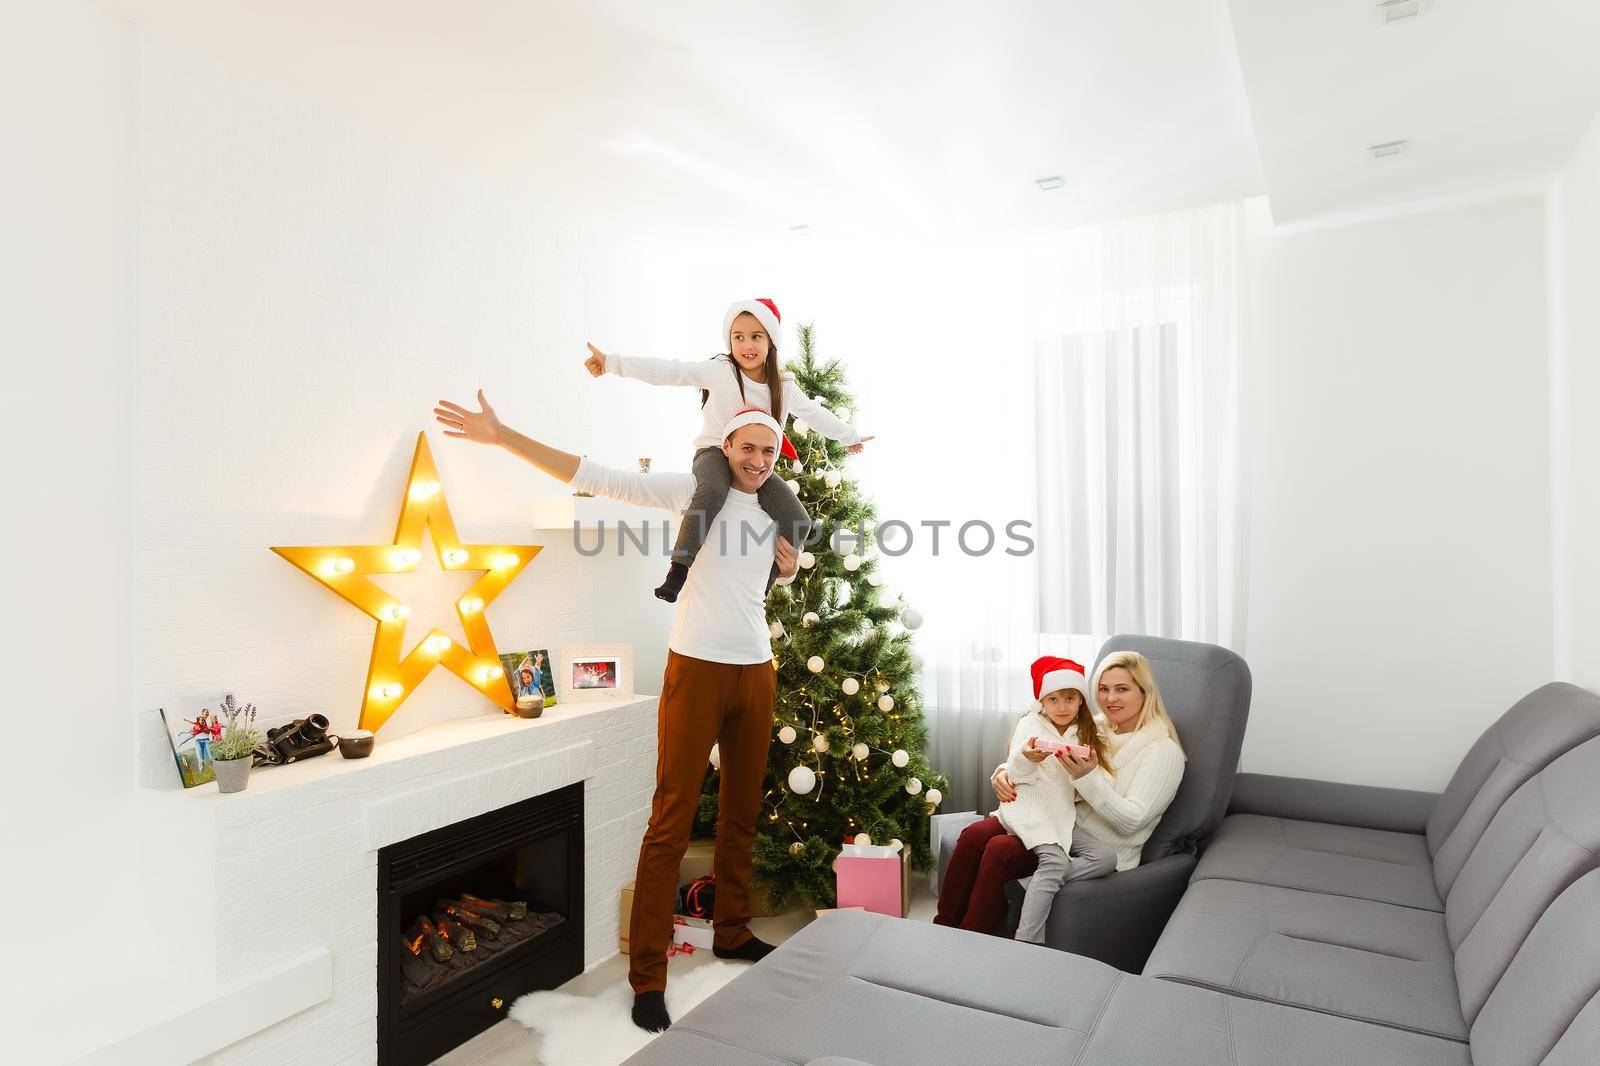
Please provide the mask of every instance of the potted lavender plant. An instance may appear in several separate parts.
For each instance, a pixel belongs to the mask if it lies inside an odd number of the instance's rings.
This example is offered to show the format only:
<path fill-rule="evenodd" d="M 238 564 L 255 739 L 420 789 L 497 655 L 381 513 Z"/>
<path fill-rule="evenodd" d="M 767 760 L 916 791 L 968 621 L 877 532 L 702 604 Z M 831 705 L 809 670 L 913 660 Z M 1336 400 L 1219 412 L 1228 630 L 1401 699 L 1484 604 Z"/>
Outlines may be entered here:
<path fill-rule="evenodd" d="M 252 703 L 240 707 L 230 692 L 220 703 L 220 717 L 224 720 L 221 736 L 213 746 L 214 767 L 219 793 L 230 793 L 242 791 L 246 788 L 255 750 L 263 736 L 255 727 L 256 711 Z"/>

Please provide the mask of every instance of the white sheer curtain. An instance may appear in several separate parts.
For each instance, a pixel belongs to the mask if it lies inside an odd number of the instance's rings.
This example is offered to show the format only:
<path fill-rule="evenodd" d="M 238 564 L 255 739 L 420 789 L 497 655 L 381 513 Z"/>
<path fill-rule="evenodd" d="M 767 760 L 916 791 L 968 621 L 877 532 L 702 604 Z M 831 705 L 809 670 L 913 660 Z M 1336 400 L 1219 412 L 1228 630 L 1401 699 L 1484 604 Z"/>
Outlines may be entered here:
<path fill-rule="evenodd" d="M 1019 284 L 1027 302 L 1015 301 L 1015 349 L 988 353 L 990 372 L 1010 381 L 1010 402 L 999 401 L 986 412 L 1001 461 L 977 472 L 979 484 L 968 502 L 975 517 L 995 522 L 1030 519 L 1036 548 L 1027 555 L 919 558 L 909 570 L 931 621 L 919 638 L 932 762 L 953 777 L 944 810 L 989 809 L 988 771 L 998 761 L 1012 725 L 1031 697 L 1026 666 L 1040 653 L 1064 654 L 1089 664 L 1103 639 L 1114 632 L 1141 632 L 1241 646 L 1244 607 L 1243 522 L 1246 504 L 1240 454 L 1241 371 L 1239 328 L 1242 206 L 1226 204 L 1021 242 L 1005 275 Z"/>

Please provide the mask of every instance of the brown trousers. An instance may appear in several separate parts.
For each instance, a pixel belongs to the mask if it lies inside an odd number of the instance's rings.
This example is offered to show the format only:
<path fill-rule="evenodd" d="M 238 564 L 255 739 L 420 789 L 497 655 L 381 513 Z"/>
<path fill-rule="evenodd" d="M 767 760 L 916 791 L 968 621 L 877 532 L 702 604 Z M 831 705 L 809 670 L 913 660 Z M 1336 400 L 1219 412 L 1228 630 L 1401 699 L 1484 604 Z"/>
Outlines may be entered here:
<path fill-rule="evenodd" d="M 658 756 L 656 786 L 648 825 L 640 848 L 630 929 L 630 983 L 635 993 L 665 990 L 680 863 L 687 848 L 713 743 L 719 746 L 721 776 L 713 871 L 717 884 L 713 919 L 715 947 L 736 948 L 749 939 L 751 854 L 771 738 L 776 678 L 775 663 L 733 665 L 697 659 L 669 652 L 658 710 Z"/>

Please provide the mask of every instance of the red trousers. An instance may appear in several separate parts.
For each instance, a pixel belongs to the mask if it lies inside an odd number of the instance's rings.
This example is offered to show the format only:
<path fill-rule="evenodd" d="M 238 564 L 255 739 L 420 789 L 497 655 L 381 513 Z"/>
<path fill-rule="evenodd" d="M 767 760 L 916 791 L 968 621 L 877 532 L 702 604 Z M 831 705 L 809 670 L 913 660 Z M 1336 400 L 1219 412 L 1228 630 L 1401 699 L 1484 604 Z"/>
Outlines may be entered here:
<path fill-rule="evenodd" d="M 1036 870 L 1037 858 L 1017 837 L 1007 832 L 997 817 L 988 817 L 967 827 L 960 835 L 941 882 L 935 923 L 986 933 L 995 933 L 1009 909 L 1003 888 L 1008 881 L 1029 876 Z"/>
<path fill-rule="evenodd" d="M 713 743 L 720 747 L 719 815 L 713 864 L 717 884 L 713 918 L 715 947 L 737 948 L 750 938 L 749 880 L 752 866 L 751 854 L 771 738 L 776 676 L 774 662 L 746 665 L 715 663 L 669 652 L 658 709 L 658 759 L 655 791 L 649 821 L 639 854 L 630 931 L 630 984 L 635 992 L 664 991 L 680 863 L 687 848 Z"/>

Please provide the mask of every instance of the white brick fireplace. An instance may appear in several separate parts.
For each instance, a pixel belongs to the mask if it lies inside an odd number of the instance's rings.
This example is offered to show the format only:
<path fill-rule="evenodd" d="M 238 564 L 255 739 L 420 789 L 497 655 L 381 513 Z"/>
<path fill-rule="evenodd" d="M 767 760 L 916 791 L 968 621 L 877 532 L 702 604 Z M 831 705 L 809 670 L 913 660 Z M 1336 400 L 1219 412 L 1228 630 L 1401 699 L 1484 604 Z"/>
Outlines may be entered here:
<path fill-rule="evenodd" d="M 380 745 L 367 760 L 346 761 L 335 753 L 300 764 L 255 770 L 247 792 L 223 796 L 209 786 L 181 798 L 207 812 L 215 846 L 218 982 L 248 994 L 254 982 L 272 999 L 268 985 L 298 965 L 293 980 L 302 986 L 325 966 L 332 970 L 326 997 L 218 1051 L 210 1061 L 222 1066 L 376 1062 L 376 873 L 378 848 L 582 781 L 584 786 L 584 966 L 589 968 L 617 952 L 619 890 L 631 877 L 651 798 L 655 756 L 655 697 L 641 697 L 629 702 L 557 705 L 536 721 L 492 715 L 437 724 Z"/>

